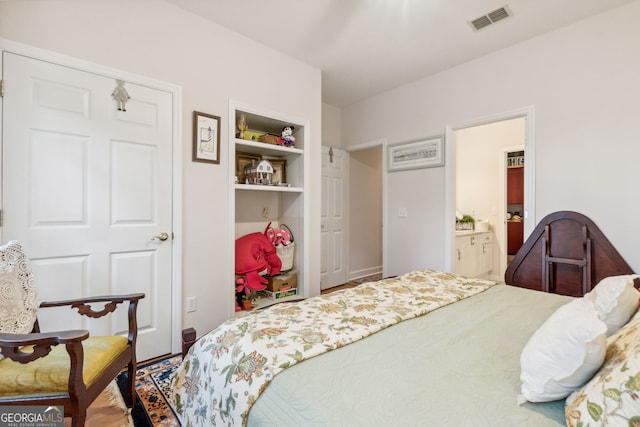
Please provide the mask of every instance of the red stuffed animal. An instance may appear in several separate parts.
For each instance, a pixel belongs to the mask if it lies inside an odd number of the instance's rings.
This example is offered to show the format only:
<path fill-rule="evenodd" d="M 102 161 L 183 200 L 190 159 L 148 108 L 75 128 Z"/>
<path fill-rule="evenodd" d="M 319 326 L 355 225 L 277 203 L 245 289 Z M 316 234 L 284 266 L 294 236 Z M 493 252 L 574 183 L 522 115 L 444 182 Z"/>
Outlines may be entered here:
<path fill-rule="evenodd" d="M 280 258 L 276 255 L 276 249 L 263 233 L 255 232 L 236 239 L 235 248 L 235 270 L 236 274 L 245 276 L 246 285 L 253 290 L 264 290 L 266 287 L 267 280 L 258 274 L 266 269 L 268 275 L 274 275 L 279 273 L 282 265 Z"/>

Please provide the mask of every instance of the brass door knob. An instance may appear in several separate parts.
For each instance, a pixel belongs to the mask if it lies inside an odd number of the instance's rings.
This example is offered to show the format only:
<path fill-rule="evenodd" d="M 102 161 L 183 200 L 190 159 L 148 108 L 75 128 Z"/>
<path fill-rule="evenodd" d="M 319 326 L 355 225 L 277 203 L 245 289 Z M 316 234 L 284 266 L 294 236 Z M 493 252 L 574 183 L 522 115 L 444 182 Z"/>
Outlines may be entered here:
<path fill-rule="evenodd" d="M 157 239 L 161 241 L 166 241 L 169 237 L 168 233 L 164 232 L 161 232 L 159 235 L 151 237 L 153 238 L 151 239 Z"/>

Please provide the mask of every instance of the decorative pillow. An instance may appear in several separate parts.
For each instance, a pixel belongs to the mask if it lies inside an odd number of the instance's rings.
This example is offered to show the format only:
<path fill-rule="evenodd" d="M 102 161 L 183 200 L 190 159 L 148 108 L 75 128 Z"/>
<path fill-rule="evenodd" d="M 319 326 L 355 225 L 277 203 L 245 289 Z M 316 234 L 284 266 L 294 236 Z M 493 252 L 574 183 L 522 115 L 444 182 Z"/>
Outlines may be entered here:
<path fill-rule="evenodd" d="M 521 394 L 518 399 L 521 404 L 526 401 L 535 402 L 544 402 L 562 399 L 585 384 L 602 365 L 606 350 L 606 324 L 600 319 L 592 302 L 581 298 L 572 301 L 556 310 L 532 336 L 521 353 Z"/>
<path fill-rule="evenodd" d="M 11 241 L 0 247 L 0 332 L 15 334 L 28 333 L 32 331 L 36 318 L 36 313 L 39 305 L 37 292 L 29 260 L 24 253 L 20 243 L 16 241 Z"/>
<path fill-rule="evenodd" d="M 637 310 L 640 298 L 640 293 L 634 288 L 634 281 L 639 275 L 629 275 L 613 276 L 602 279 L 584 298 L 592 301 L 598 312 L 601 318 L 607 325 L 607 336 L 610 336 L 627 323 L 630 318 Z"/>
<path fill-rule="evenodd" d="M 636 312 L 630 322 L 609 338 L 605 362 L 599 372 L 581 389 L 572 394 L 567 398 L 565 408 L 566 425 L 572 427 L 593 425 L 620 426 L 631 426 L 640 424 L 640 312 Z"/>

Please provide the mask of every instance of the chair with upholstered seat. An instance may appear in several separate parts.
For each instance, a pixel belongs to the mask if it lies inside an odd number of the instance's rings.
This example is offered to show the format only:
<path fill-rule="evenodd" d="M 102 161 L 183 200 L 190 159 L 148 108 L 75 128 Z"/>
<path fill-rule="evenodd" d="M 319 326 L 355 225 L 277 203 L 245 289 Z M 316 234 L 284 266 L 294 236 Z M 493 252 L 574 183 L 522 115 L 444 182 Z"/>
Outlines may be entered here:
<path fill-rule="evenodd" d="M 125 368 L 129 372 L 124 400 L 129 408 L 133 408 L 135 392 L 137 322 L 136 315 L 139 300 L 145 297 L 142 293 L 117 296 L 107 296 L 52 302 L 43 302 L 39 304 L 34 279 L 29 261 L 19 243 L 13 240 L 0 248 L 0 372 L 0 405 L 21 405 L 64 406 L 64 415 L 72 417 L 72 426 L 84 426 L 87 408 L 114 378 Z M 121 304 L 126 308 L 128 303 L 128 336 L 90 336 L 87 330 L 75 330 L 40 333 L 36 314 L 38 309 L 67 306 L 77 310 L 79 314 L 93 318 L 100 318 L 112 312 Z M 101 308 L 95 311 L 91 304 L 96 304 Z"/>

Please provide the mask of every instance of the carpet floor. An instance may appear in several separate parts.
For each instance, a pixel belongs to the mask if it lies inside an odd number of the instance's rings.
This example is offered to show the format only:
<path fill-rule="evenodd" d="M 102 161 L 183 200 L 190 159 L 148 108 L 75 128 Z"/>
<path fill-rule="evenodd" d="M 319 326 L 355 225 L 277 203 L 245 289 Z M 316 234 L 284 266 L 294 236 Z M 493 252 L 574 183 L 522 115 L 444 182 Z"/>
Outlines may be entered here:
<path fill-rule="evenodd" d="M 168 400 L 170 393 L 170 377 L 181 361 L 181 355 L 173 355 L 162 359 L 144 364 L 138 367 L 135 384 L 136 392 L 136 402 L 131 414 L 135 427 L 168 427 L 181 426 Z M 122 393 L 128 376 L 127 372 L 122 372 L 117 379 L 118 384 Z"/>

